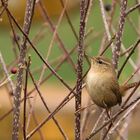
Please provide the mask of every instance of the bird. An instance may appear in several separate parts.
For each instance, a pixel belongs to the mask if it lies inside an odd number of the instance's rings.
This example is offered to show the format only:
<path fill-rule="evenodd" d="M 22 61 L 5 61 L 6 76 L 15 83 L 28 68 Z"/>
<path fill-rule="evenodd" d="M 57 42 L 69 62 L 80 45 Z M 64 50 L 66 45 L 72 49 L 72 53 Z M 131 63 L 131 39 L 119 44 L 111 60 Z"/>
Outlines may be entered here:
<path fill-rule="evenodd" d="M 87 91 L 89 94 L 92 100 L 97 106 L 108 109 L 118 104 L 119 105 L 121 105 L 122 101 L 122 97 L 125 95 L 126 91 L 136 86 L 137 82 L 132 83 L 125 85 L 119 85 L 116 72 L 113 64 L 111 60 L 103 56 L 98 56 L 94 57 L 91 57 L 91 65 L 86 77 L 86 85 Z"/>

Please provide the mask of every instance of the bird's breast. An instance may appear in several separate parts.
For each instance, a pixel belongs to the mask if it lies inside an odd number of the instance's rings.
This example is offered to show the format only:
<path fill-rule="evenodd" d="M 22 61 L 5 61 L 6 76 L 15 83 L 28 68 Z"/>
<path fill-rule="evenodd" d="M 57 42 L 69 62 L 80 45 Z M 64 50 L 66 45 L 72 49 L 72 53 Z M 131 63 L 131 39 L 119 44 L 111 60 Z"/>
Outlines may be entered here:
<path fill-rule="evenodd" d="M 113 94 L 111 88 L 111 84 L 112 78 L 113 78 L 111 74 L 107 73 L 103 74 L 105 73 L 95 73 L 92 71 L 87 74 L 86 83 L 87 90 L 91 97 L 94 102 L 99 106 L 104 107 L 103 101 L 106 100 L 106 103 L 109 104 L 113 105 L 117 103 L 117 102 L 114 92 Z"/>
<path fill-rule="evenodd" d="M 95 89 L 95 87 L 99 87 L 105 82 L 103 81 L 107 81 L 105 79 L 107 78 L 108 79 L 106 76 L 100 73 L 96 73 L 90 72 L 87 74 L 86 83 L 88 88 L 90 89 L 94 87 Z"/>

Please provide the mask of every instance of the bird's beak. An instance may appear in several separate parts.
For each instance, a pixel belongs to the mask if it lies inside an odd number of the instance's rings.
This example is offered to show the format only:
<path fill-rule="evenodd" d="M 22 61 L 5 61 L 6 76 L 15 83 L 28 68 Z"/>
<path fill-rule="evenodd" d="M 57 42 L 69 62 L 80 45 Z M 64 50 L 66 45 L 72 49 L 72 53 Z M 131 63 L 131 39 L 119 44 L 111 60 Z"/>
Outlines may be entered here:
<path fill-rule="evenodd" d="M 93 56 L 93 57 L 90 58 L 95 61 L 96 59 L 97 58 Z"/>
<path fill-rule="evenodd" d="M 97 59 L 93 56 L 90 56 L 86 54 L 85 55 L 86 57 L 92 59 L 90 60 L 95 60 Z"/>
<path fill-rule="evenodd" d="M 87 55 L 86 53 L 85 56 L 86 60 L 87 59 L 89 64 L 91 65 L 96 62 L 96 57 Z M 90 60 L 90 61 L 89 62 L 89 60 Z"/>

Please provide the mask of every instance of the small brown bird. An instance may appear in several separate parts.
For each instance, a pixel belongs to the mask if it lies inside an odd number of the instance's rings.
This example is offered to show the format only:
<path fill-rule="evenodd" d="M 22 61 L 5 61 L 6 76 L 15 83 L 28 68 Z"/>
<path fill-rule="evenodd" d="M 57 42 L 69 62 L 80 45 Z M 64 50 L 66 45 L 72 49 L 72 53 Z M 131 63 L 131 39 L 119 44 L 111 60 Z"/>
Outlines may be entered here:
<path fill-rule="evenodd" d="M 122 86 L 119 86 L 116 73 L 113 65 L 111 61 L 108 59 L 102 56 L 99 56 L 91 58 L 91 67 L 87 75 L 86 80 L 86 84 L 87 90 L 92 99 L 95 104 L 101 107 L 106 108 L 110 108 L 118 104 L 120 105 L 122 101 L 122 96 L 124 93 L 124 92 L 133 87 L 138 83 L 134 83 Z"/>

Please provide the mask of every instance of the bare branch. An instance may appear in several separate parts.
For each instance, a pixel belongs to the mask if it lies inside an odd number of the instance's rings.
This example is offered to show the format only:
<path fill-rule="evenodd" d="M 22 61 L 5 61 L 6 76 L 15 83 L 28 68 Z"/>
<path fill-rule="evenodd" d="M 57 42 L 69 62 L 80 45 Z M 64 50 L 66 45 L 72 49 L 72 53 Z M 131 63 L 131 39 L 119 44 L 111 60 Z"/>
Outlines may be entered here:
<path fill-rule="evenodd" d="M 97 129 L 85 139 L 88 140 L 90 139 L 95 135 L 107 125 L 112 121 L 118 117 L 119 116 L 130 107 L 136 103 L 137 102 L 139 102 L 140 98 L 140 97 L 137 97 L 136 99 L 123 108 L 118 112 L 114 115 L 113 114 L 112 118 L 107 121 Z"/>
<path fill-rule="evenodd" d="M 122 66 L 118 72 L 118 76 L 117 77 L 119 78 L 122 71 L 128 60 L 134 52 L 136 48 L 136 46 L 137 48 L 140 42 L 140 39 L 138 39 L 138 40 L 134 45 L 131 51 L 128 56 L 124 62 Z"/>
<path fill-rule="evenodd" d="M 82 0 L 80 4 L 80 22 L 79 37 L 78 50 L 77 67 L 77 84 L 76 88 L 75 105 L 75 112 L 77 112 L 81 107 L 81 102 L 82 86 L 82 82 L 83 66 L 84 49 L 84 46 L 85 30 L 87 19 L 87 14 L 89 9 L 91 5 L 91 1 L 90 0 L 86 1 L 87 0 Z M 75 114 L 75 140 L 79 140 L 81 136 L 80 134 L 81 128 L 81 113 L 79 112 Z"/>
<path fill-rule="evenodd" d="M 19 64 L 18 63 L 19 70 L 17 76 L 17 81 L 16 88 L 14 94 L 14 104 L 13 121 L 13 125 L 12 140 L 18 140 L 19 126 L 20 107 L 20 102 L 22 86 L 23 78 L 23 73 L 25 65 L 26 49 L 26 44 L 27 40 L 25 36 L 23 36 L 23 38 L 22 43 L 20 47 L 20 51 Z M 29 32 L 31 25 L 32 19 L 34 12 L 35 0 L 28 0 L 26 6 L 25 17 L 24 21 L 23 30 L 28 36 Z"/>
<path fill-rule="evenodd" d="M 115 68 L 117 69 L 118 65 L 118 63 L 120 52 L 121 44 L 122 40 L 121 42 L 124 27 L 125 21 L 125 14 L 127 6 L 127 0 L 121 0 L 120 15 L 119 25 L 118 26 L 118 30 L 116 34 L 116 40 L 115 45 L 113 49 L 113 63 Z"/>
<path fill-rule="evenodd" d="M 29 71 L 30 61 L 30 56 L 28 62 L 26 65 L 27 68 L 26 69 L 25 81 L 24 90 L 24 100 L 23 113 L 23 134 L 24 140 L 26 140 L 26 107 L 27 103 L 26 105 L 27 97 L 27 92 L 28 78 Z"/>
<path fill-rule="evenodd" d="M 129 16 L 127 15 L 133 12 L 133 11 L 140 7 L 140 3 L 139 3 L 135 5 L 128 10 L 126 12 L 126 16 Z"/>

